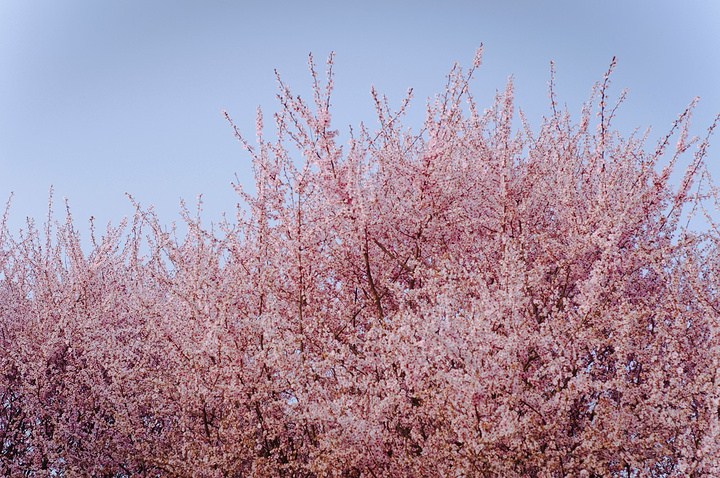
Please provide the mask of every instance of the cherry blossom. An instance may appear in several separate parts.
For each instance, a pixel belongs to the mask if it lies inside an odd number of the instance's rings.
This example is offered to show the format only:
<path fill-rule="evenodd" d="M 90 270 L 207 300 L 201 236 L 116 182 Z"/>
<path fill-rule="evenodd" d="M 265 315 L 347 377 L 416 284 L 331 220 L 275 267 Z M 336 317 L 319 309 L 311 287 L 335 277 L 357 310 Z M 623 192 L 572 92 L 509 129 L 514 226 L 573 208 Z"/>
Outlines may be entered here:
<path fill-rule="evenodd" d="M 705 164 L 713 123 L 704 138 L 689 137 L 693 102 L 656 146 L 649 144 L 648 134 L 624 136 L 611 126 L 624 92 L 613 106 L 609 80 L 615 60 L 576 120 L 558 106 L 551 72 L 549 114 L 535 132 L 515 109 L 511 80 L 488 110 L 476 105 L 469 86 L 482 58 L 479 50 L 468 72 L 457 65 L 449 72 L 446 90 L 428 102 L 425 123 L 415 132 L 401 124 L 413 92 L 395 110 L 373 89 L 379 127 L 358 126 L 342 146 L 332 125 L 333 57 L 323 79 L 309 59 L 314 96 L 307 103 L 279 79 L 279 110 L 273 117 L 277 138 L 266 139 L 262 112 L 258 112 L 256 143 L 235 132 L 252 159 L 255 192 L 236 187 L 247 208 L 238 210 L 237 220 L 205 228 L 198 216 L 182 210 L 187 234 L 164 228 L 152 210 L 143 209 L 99 237 L 92 225 L 86 249 L 68 207 L 61 222 L 51 207 L 41 231 L 30 221 L 25 231 L 13 236 L 3 215 L 0 245 L 0 470 L 5 476 L 332 477 L 708 477 L 720 475 L 720 237 L 709 211 L 719 200 Z M 692 228 L 703 217 L 711 222 L 705 229 Z"/>

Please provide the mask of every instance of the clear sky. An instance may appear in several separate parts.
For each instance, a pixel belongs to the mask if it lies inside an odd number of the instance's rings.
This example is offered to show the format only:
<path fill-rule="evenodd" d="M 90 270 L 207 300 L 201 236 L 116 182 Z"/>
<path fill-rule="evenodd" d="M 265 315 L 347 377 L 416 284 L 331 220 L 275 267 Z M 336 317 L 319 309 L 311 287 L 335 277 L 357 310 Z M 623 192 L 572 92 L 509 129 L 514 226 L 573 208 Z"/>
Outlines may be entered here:
<path fill-rule="evenodd" d="M 268 118 L 276 108 L 274 68 L 293 90 L 307 97 L 310 83 L 306 65 L 309 51 L 321 65 L 331 51 L 336 51 L 335 127 L 343 130 L 362 121 L 374 125 L 371 84 L 398 106 L 409 86 L 415 89 L 415 106 L 410 115 L 411 126 L 419 126 L 426 98 L 440 91 L 453 62 L 470 65 L 476 47 L 484 43 L 484 59 L 473 88 L 482 107 L 489 106 L 495 90 L 503 88 L 509 74 L 515 77 L 517 103 L 535 126 L 548 111 L 547 86 L 550 60 L 556 62 L 558 99 L 577 115 L 594 82 L 601 79 L 614 55 L 619 59 L 611 91 L 630 90 L 616 125 L 628 132 L 637 127 L 653 126 L 652 141 L 660 137 L 694 97 L 701 96 L 692 131 L 700 136 L 720 109 L 720 0 L 554 0 L 332 1 L 0 0 L 0 198 L 4 201 L 14 191 L 10 224 L 17 231 L 29 215 L 43 221 L 50 186 L 54 184 L 56 200 L 68 197 L 78 228 L 84 229 L 90 216 L 96 216 L 99 228 L 134 212 L 124 193 L 129 192 L 144 206 L 154 205 L 164 224 L 178 220 L 180 197 L 193 206 L 198 194 L 203 194 L 206 221 L 219 221 L 222 212 L 233 214 L 238 198 L 230 185 L 236 173 L 243 183 L 251 184 L 249 156 L 242 149 L 221 113 L 224 108 L 248 137 L 254 138 L 255 107 L 262 106 Z M 720 135 L 715 136 L 711 170 L 720 182 Z"/>

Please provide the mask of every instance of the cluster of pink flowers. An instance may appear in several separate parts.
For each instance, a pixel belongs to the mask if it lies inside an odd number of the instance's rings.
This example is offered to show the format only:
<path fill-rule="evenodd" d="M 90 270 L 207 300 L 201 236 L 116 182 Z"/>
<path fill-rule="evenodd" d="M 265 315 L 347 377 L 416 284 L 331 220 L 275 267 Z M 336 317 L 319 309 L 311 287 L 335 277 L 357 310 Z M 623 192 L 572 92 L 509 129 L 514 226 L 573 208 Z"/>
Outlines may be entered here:
<path fill-rule="evenodd" d="M 623 137 L 611 128 L 607 80 L 597 86 L 577 125 L 554 105 L 538 132 L 515 126 L 512 83 L 489 110 L 478 110 L 467 88 L 480 56 L 467 73 L 457 66 L 449 73 L 447 90 L 430 103 L 422 130 L 415 134 L 400 125 L 406 102 L 395 112 L 375 93 L 380 126 L 375 132 L 361 126 L 344 147 L 330 128 L 331 58 L 325 84 L 310 63 L 315 95 L 308 104 L 281 84 L 274 142 L 264 139 L 260 114 L 256 146 L 239 137 L 252 155 L 257 190 L 251 196 L 238 187 L 248 210 L 212 232 L 186 213 L 187 235 L 181 239 L 164 229 L 152 212 L 139 209 L 131 220 L 90 239 L 90 252 L 84 252 L 72 218 L 13 236 L 3 220 L 0 235 L 0 473 L 6 476 L 181 477 L 720 477 L 720 235 L 713 224 L 703 233 L 684 226 L 687 213 L 697 217 L 718 198 L 704 167 L 708 139 L 688 139 L 689 108 L 656 147 L 646 148 L 646 137 Z M 676 187 L 670 177 L 684 161 L 687 171 Z"/>

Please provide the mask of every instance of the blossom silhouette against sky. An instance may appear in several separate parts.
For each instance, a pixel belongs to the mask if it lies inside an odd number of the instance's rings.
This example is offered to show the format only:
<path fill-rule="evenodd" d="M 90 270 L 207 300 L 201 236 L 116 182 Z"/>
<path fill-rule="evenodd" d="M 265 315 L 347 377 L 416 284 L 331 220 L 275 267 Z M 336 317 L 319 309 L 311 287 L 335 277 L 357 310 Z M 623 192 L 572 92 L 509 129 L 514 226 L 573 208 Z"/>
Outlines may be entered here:
<path fill-rule="evenodd" d="M 555 62 L 558 100 L 577 118 L 594 82 L 601 79 L 613 56 L 618 58 L 611 94 L 629 88 L 628 100 L 620 112 L 615 126 L 626 133 L 652 126 L 651 139 L 659 139 L 696 95 L 701 97 L 691 133 L 702 136 L 720 107 L 720 29 L 720 4 L 714 1 L 662 2 L 485 1 L 311 2 L 130 1 L 110 2 L 5 1 L 0 3 L 0 197 L 4 201 L 14 191 L 10 222 L 13 231 L 23 226 L 27 215 L 43 221 L 50 187 L 54 186 L 56 199 L 67 197 L 80 230 L 92 215 L 100 228 L 133 213 L 126 191 L 145 207 L 152 204 L 166 223 L 177 220 L 181 197 L 191 206 L 202 193 L 206 221 L 219 221 L 223 212 L 232 215 L 239 198 L 229 184 L 236 173 L 240 182 L 251 185 L 250 162 L 221 113 L 225 108 L 242 131 L 252 138 L 256 108 L 261 105 L 268 113 L 275 108 L 275 68 L 293 91 L 307 97 L 311 86 L 306 64 L 310 51 L 319 60 L 336 51 L 336 88 L 333 101 L 334 127 L 347 137 L 348 125 L 357 128 L 360 121 L 376 125 L 370 91 L 372 84 L 397 107 L 410 87 L 415 96 L 406 124 L 421 125 L 427 97 L 442 89 L 445 75 L 455 61 L 468 65 L 478 45 L 484 44 L 483 64 L 473 86 L 479 105 L 490 106 L 496 90 L 502 91 L 509 75 L 514 75 L 517 103 L 535 128 L 549 111 L 547 88 L 551 60 Z M 711 148 L 711 170 L 720 178 L 720 169 Z"/>

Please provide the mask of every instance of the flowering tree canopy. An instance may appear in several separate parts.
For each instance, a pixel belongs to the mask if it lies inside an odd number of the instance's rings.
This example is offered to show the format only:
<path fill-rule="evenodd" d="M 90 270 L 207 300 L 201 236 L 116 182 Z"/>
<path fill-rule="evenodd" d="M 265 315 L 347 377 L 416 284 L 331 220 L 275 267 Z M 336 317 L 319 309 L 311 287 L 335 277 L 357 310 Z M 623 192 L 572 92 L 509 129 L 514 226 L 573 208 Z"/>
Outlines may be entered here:
<path fill-rule="evenodd" d="M 685 217 L 699 217 L 718 197 L 704 166 L 708 139 L 689 138 L 690 105 L 656 146 L 648 146 L 647 134 L 624 137 L 610 126 L 617 108 L 608 101 L 609 74 L 596 86 L 577 123 L 557 107 L 551 80 L 551 113 L 534 133 L 523 119 L 514 125 L 513 84 L 509 83 L 490 109 L 480 111 L 468 89 L 480 54 L 468 72 L 453 67 L 445 90 L 428 103 L 426 120 L 418 133 L 400 124 L 411 95 L 396 112 L 373 90 L 379 126 L 375 131 L 361 125 L 343 146 L 331 126 L 332 56 L 324 83 L 310 59 L 314 98 L 305 102 L 281 82 L 274 140 L 263 136 L 263 116 L 259 112 L 256 144 L 236 133 L 253 158 L 255 192 L 236 187 L 248 208 L 213 231 L 185 210 L 188 233 L 182 238 L 162 228 L 155 214 L 138 206 L 136 216 L 99 236 L 91 228 L 89 252 L 83 250 L 69 210 L 62 224 L 50 213 L 42 231 L 29 222 L 27 230 L 14 237 L 3 218 L 0 243 L 0 468 L 4 476 L 183 477 L 623 477 L 720 477 L 720 234 L 713 223 L 704 233 L 688 228 Z"/>

